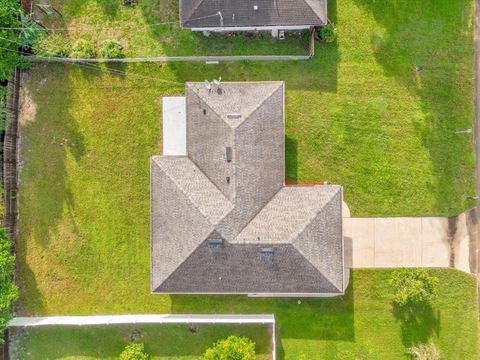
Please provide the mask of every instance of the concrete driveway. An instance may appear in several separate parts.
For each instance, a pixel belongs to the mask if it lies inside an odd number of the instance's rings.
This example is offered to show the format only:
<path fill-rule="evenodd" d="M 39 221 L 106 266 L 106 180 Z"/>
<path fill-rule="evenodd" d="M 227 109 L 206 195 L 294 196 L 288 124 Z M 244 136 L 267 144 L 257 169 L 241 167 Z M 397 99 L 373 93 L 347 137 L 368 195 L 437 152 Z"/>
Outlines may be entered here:
<path fill-rule="evenodd" d="M 346 251 L 346 263 L 355 268 L 373 268 L 378 267 L 382 268 L 397 267 L 454 267 L 470 273 L 469 258 L 470 234 L 468 233 L 467 218 L 466 213 L 454 218 L 436 217 L 419 217 L 411 218 L 405 217 L 383 218 L 355 218 L 345 217 L 343 226 Z"/>

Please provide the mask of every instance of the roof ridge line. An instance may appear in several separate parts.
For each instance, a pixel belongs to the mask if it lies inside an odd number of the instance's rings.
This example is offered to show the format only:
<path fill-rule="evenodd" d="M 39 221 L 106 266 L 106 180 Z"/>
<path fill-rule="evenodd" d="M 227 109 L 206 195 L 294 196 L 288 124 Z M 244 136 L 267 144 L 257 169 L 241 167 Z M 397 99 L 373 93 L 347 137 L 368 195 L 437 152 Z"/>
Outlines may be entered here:
<path fill-rule="evenodd" d="M 182 21 L 181 15 L 180 18 L 180 26 L 184 25 L 182 23 L 182 22 L 185 23 L 192 19 L 190 19 L 198 8 L 205 0 L 200 0 L 196 6 L 197 7 L 194 7 L 188 16 L 188 18 Z M 180 4 L 182 3 L 181 1 Z M 181 13 L 181 10 L 180 11 Z"/>
<path fill-rule="evenodd" d="M 297 240 L 298 240 L 298 236 L 302 235 L 310 224 L 312 223 L 312 220 L 316 218 L 320 213 L 316 213 L 315 215 L 297 235 Z M 292 246 L 310 263 L 316 268 L 297 246 L 294 244 L 298 241 L 293 241 L 294 242 L 291 242 Z M 322 208 L 322 210 L 332 202 L 337 194 L 336 193 L 332 195 L 331 196 L 329 200 L 328 200 Z M 336 288 L 340 291 L 341 291 L 337 286 L 333 284 L 333 283 L 326 275 L 322 273 L 323 276 Z M 342 276 L 342 287 L 344 284 L 344 280 Z M 343 243 L 343 238 L 342 241 Z"/>
<path fill-rule="evenodd" d="M 228 199 L 220 188 L 205 174 L 197 163 L 187 155 L 187 158 L 191 160 L 197 167 L 206 178 L 214 185 L 216 189 L 218 189 L 227 200 L 233 205 L 234 205 L 234 203 Z M 225 122 L 221 117 L 195 90 L 193 90 L 193 93 L 215 114 L 217 115 L 220 120 Z M 235 198 L 236 191 L 234 188 L 234 194 L 233 198 Z M 190 86 L 189 85 L 190 88 L 195 89 L 197 88 Z M 236 165 L 235 167 L 235 163 L 233 166 L 235 171 Z M 188 130 L 188 125 L 187 127 L 187 132 Z M 187 146 L 188 148 L 188 143 Z"/>
<path fill-rule="evenodd" d="M 285 186 L 282 186 L 279 190 L 272 195 L 270 199 L 266 202 L 264 206 L 257 211 L 247 223 L 238 233 L 233 239 L 232 243 L 234 243 L 237 238 L 242 232 L 244 229 L 248 227 L 248 226 L 259 214 L 272 200 Z M 241 243 L 244 244 L 244 242 Z"/>
<path fill-rule="evenodd" d="M 215 227 L 216 224 L 212 223 L 212 222 L 208 215 L 205 214 L 197 205 L 192 199 L 190 195 L 180 186 L 170 174 L 166 171 L 155 161 L 154 161 L 156 165 L 177 187 L 188 199 L 190 203 L 194 206 L 194 208 L 198 210 L 201 215 L 206 219 L 211 226 Z M 215 186 L 215 187 L 222 195 L 230 205 L 233 205 L 231 201 L 227 198 L 225 196 L 205 174 L 201 170 L 189 157 L 185 156 L 181 156 L 179 157 L 185 158 L 192 162 L 197 169 L 199 169 L 203 176 L 211 183 Z M 224 220 L 225 216 L 220 219 L 220 220 Z M 230 213 L 231 209 L 230 210 L 227 214 Z"/>
<path fill-rule="evenodd" d="M 275 92 L 280 88 L 278 87 L 273 90 L 252 110 L 249 114 L 245 116 L 245 120 L 238 124 L 234 127 L 231 129 L 236 129 L 238 128 L 247 121 L 249 117 L 263 105 L 266 101 L 266 100 L 270 99 Z M 280 85 L 283 87 L 285 83 L 282 81 L 280 81 Z M 224 122 L 226 122 L 225 119 Z M 276 81 L 271 81 L 274 82 Z"/>
<path fill-rule="evenodd" d="M 332 282 L 328 277 L 317 269 L 317 268 L 299 249 L 292 244 L 291 244 L 292 246 L 305 260 L 306 261 L 320 274 L 336 289 L 341 293 L 344 292 L 340 289 L 334 284 Z M 342 280 L 342 286 L 343 284 L 343 278 Z"/>
<path fill-rule="evenodd" d="M 194 90 L 197 90 L 197 88 L 192 86 L 188 86 L 193 89 L 193 93 L 195 93 L 199 99 L 203 101 L 203 102 L 213 113 L 217 115 L 219 119 L 225 123 L 225 124 L 231 128 L 232 128 L 221 116 L 215 109 L 211 107 L 205 99 L 197 92 Z M 190 84 L 192 84 L 191 82 Z"/>
<path fill-rule="evenodd" d="M 285 81 L 250 81 L 244 82 L 232 81 L 230 82 L 223 82 L 226 83 L 279 83 L 279 87 L 274 88 L 254 109 L 245 116 L 243 121 L 233 127 L 224 119 L 222 117 L 216 110 L 211 107 L 205 99 L 196 92 L 197 88 L 187 84 L 195 84 L 195 82 L 190 82 L 186 84 L 195 91 L 193 91 L 208 107 L 211 110 L 230 128 L 234 130 L 238 128 L 257 110 L 274 94 L 274 92 L 278 90 L 280 86 L 284 87 Z"/>
<path fill-rule="evenodd" d="M 304 1 L 307 5 L 312 11 L 319 20 L 323 22 L 325 21 L 326 23 L 327 19 L 325 19 L 325 20 L 321 18 L 320 17 L 312 6 L 310 5 L 309 0 L 304 0 Z M 202 2 L 205 0 L 200 1 Z M 326 13 L 327 14 L 328 10 Z M 328 19 L 328 14 L 327 17 Z"/>
<path fill-rule="evenodd" d="M 305 226 L 298 232 L 296 238 L 298 238 L 298 236 L 302 234 L 311 223 L 313 219 L 315 219 L 318 215 L 318 213 L 314 213 L 316 214 L 311 218 L 309 220 Z M 330 195 L 330 197 L 322 208 L 322 209 L 326 206 L 331 202 L 333 198 L 336 194 L 332 194 L 334 195 Z M 290 243 L 296 248 L 295 245 L 296 240 Z M 326 186 L 324 185 L 314 185 L 310 187 L 321 186 Z"/>

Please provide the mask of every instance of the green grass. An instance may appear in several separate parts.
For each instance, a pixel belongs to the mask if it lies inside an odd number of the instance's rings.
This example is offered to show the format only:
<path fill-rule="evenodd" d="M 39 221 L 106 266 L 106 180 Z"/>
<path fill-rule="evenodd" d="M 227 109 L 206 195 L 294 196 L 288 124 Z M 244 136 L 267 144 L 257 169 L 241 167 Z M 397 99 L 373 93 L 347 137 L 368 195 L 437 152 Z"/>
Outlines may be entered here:
<path fill-rule="evenodd" d="M 296 299 L 252 299 L 236 296 L 170 296 L 168 306 L 163 303 L 160 296 L 153 296 L 157 301 L 147 302 L 140 309 L 145 312 L 202 313 L 274 313 L 277 321 L 279 359 L 329 359 L 390 360 L 407 359 L 404 349 L 420 342 L 433 341 L 441 350 L 447 360 L 474 360 L 479 358 L 475 278 L 455 270 L 432 270 L 432 274 L 439 277 L 439 296 L 430 306 L 413 308 L 411 312 L 395 311 L 391 303 L 391 295 L 387 280 L 391 274 L 391 270 L 355 270 L 352 275 L 351 284 L 345 296 L 334 299 L 303 299 L 300 305 Z M 43 354 L 39 358 L 63 358 L 59 356 L 87 354 L 94 358 L 112 357 L 125 342 L 120 335 L 131 332 L 113 328 L 96 330 L 77 329 L 67 331 L 57 328 L 30 331 L 25 337 L 16 338 L 14 351 L 30 350 L 34 355 Z M 235 330 L 222 328 L 199 331 L 200 337 L 188 334 L 183 327 L 166 330 L 160 327 L 141 327 L 145 332 L 145 341 L 152 354 L 175 355 L 200 354 L 207 344 L 230 333 L 240 333 L 254 338 L 264 353 L 268 351 L 267 340 L 248 327 L 238 326 Z M 131 284 L 131 291 L 141 297 L 148 296 L 135 289 L 135 284 Z M 112 295 L 117 294 L 117 301 L 123 301 L 115 286 L 111 286 Z M 70 297 L 72 301 L 82 293 Z"/>
<path fill-rule="evenodd" d="M 146 64 L 112 68 L 126 73 L 111 72 L 84 65 L 37 65 L 22 88 L 24 101 L 21 126 L 21 154 L 19 235 L 17 243 L 18 279 L 21 289 L 21 312 L 25 314 L 69 314 L 169 312 L 275 312 L 280 322 L 280 343 L 287 359 L 351 358 L 356 354 L 374 359 L 401 359 L 408 340 L 402 341 L 402 325 L 392 314 L 389 302 L 381 285 L 387 272 L 354 272 L 354 287 L 346 298 L 334 300 L 305 300 L 301 307 L 291 300 L 257 300 L 235 297 L 190 297 L 150 295 L 149 287 L 149 156 L 161 153 L 161 96 L 184 94 L 184 81 L 200 81 L 221 77 L 225 80 L 284 80 L 286 84 L 286 143 L 287 181 L 320 182 L 325 180 L 343 185 L 345 198 L 354 216 L 455 215 L 474 205 L 465 198 L 474 193 L 474 157 L 471 134 L 454 134 L 458 130 L 471 127 L 473 118 L 473 69 L 472 0 L 446 1 L 391 1 L 344 0 L 330 3 L 329 15 L 338 25 L 338 43 L 318 46 L 315 58 L 307 62 L 274 63 L 198 64 Z M 440 332 L 427 332 L 452 359 L 475 359 L 476 331 L 473 282 L 461 274 L 442 272 L 443 292 L 438 305 L 440 312 Z M 71 22 L 84 10 L 69 1 Z M 423 72 L 415 72 L 415 65 L 423 65 Z M 418 330 L 432 325 L 420 323 Z"/>
<path fill-rule="evenodd" d="M 88 327 L 72 327 L 58 326 L 14 331 L 11 335 L 11 339 L 16 345 L 11 354 L 14 359 L 30 360 L 59 359 L 118 359 L 119 355 L 126 345 L 134 339 L 145 344 L 145 351 L 151 356 L 152 360 L 182 359 L 187 360 L 200 360 L 203 352 L 215 342 L 232 334 L 248 337 L 256 342 L 256 351 L 259 360 L 269 360 L 270 346 L 270 335 L 268 327 L 247 325 L 237 326 L 215 325 L 204 325 L 196 326 L 195 333 L 190 332 L 187 326 L 181 325 L 152 325 L 118 326 L 111 325 L 106 327 L 102 326 Z"/>
<path fill-rule="evenodd" d="M 44 18 L 44 23 L 50 28 L 73 28 L 75 31 L 59 31 L 62 35 L 67 36 L 71 43 L 80 38 L 88 39 L 99 45 L 103 40 L 111 38 L 119 40 L 124 47 L 126 56 L 135 57 L 205 55 L 307 55 L 309 43 L 308 33 L 288 33 L 285 40 L 273 39 L 269 32 L 263 32 L 253 36 L 234 35 L 225 36 L 216 34 L 206 37 L 200 33 L 187 30 L 181 30 L 179 26 L 179 0 L 143 0 L 135 7 L 123 6 L 123 0 L 68 0 L 54 0 L 49 3 L 55 5 L 62 13 L 62 18 L 56 15 L 47 17 L 37 10 L 38 14 Z"/>

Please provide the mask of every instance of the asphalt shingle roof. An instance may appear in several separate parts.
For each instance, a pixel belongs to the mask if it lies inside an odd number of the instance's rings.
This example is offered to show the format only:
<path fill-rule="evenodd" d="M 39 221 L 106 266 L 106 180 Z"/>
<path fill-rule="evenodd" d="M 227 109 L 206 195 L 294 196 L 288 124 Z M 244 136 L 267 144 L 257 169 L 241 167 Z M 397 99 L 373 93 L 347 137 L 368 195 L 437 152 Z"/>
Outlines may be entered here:
<path fill-rule="evenodd" d="M 342 293 L 344 288 L 342 217 L 342 191 L 340 186 L 284 186 L 284 118 L 283 109 L 284 87 L 282 82 L 261 82 L 257 83 L 225 83 L 220 86 L 221 92 L 209 93 L 201 83 L 186 84 L 187 124 L 187 156 L 154 156 L 151 162 L 151 221 L 152 291 L 166 293 L 232 293 L 335 294 Z M 242 116 L 241 123 L 232 125 L 226 116 L 232 108 Z M 231 159 L 227 162 L 226 147 L 230 147 Z"/>
<path fill-rule="evenodd" d="M 223 27 L 280 26 L 309 25 L 318 26 L 326 24 L 327 20 L 327 0 L 244 0 L 240 1 L 234 0 L 180 0 L 180 11 L 181 23 L 183 27 L 188 28 L 221 27 L 221 17 L 215 14 L 221 12 L 223 20 Z"/>

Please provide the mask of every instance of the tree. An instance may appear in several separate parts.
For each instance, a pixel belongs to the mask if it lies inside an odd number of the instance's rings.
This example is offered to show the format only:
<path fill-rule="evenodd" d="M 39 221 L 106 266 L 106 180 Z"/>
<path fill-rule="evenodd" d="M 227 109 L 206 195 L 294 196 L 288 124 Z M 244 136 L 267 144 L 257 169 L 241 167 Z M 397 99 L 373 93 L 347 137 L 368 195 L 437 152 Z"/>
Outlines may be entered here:
<path fill-rule="evenodd" d="M 256 357 L 255 352 L 255 343 L 251 340 L 245 337 L 230 336 L 226 339 L 220 340 L 211 347 L 205 351 L 204 356 L 204 360 L 255 360 Z"/>
<path fill-rule="evenodd" d="M 129 343 L 124 350 L 120 355 L 120 360 L 148 360 L 149 356 L 144 352 L 144 344 L 142 343 Z"/>
<path fill-rule="evenodd" d="M 408 304 L 428 303 L 438 294 L 438 278 L 430 275 L 427 269 L 411 269 L 403 268 L 398 270 L 394 271 L 388 283 L 393 287 L 394 295 L 393 302 L 399 306 L 404 306 Z"/>
<path fill-rule="evenodd" d="M 13 276 L 15 257 L 10 254 L 11 242 L 7 237 L 3 228 L 1 228 L 0 231 L 0 330 L 3 332 L 7 323 L 11 317 L 11 305 L 15 302 L 18 297 L 18 290 L 13 281 Z"/>
<path fill-rule="evenodd" d="M 20 31 L 13 29 L 0 29 L 0 80 L 5 80 L 9 78 L 20 57 L 17 51 L 20 45 Z M 21 27 L 21 17 L 22 11 L 20 3 L 18 0 L 0 0 L 0 27 L 15 28 Z"/>

